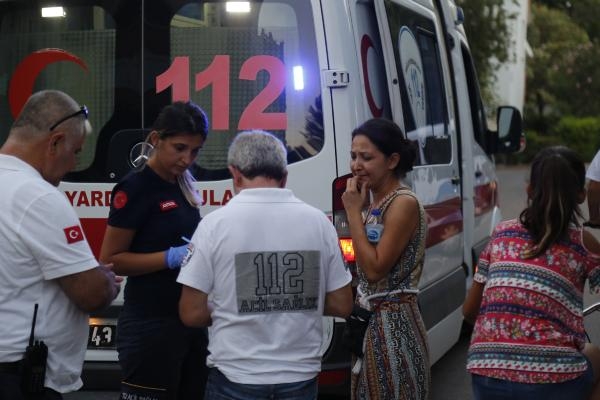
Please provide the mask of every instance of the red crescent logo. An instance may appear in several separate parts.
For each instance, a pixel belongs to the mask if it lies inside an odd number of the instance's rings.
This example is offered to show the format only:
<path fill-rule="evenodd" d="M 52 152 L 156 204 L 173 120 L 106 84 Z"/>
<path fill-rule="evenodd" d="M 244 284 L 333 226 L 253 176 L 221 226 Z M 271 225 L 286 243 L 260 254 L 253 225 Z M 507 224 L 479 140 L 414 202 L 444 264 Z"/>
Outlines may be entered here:
<path fill-rule="evenodd" d="M 368 104 L 370 109 L 373 116 L 378 118 L 383 115 L 383 108 L 378 107 L 373 96 L 371 88 L 371 84 L 369 80 L 368 63 L 368 53 L 371 48 L 375 52 L 375 48 L 371 38 L 365 34 L 361 40 L 361 58 L 363 71 L 363 76 L 366 95 Z"/>
<path fill-rule="evenodd" d="M 87 72 L 88 68 L 84 61 L 78 57 L 68 52 L 61 49 L 43 49 L 34 52 L 23 59 L 17 66 L 10 80 L 8 90 L 8 101 L 12 116 L 16 119 L 26 101 L 32 94 L 36 78 L 46 66 L 52 63 L 62 61 L 68 61 L 73 62 L 79 65 Z"/>

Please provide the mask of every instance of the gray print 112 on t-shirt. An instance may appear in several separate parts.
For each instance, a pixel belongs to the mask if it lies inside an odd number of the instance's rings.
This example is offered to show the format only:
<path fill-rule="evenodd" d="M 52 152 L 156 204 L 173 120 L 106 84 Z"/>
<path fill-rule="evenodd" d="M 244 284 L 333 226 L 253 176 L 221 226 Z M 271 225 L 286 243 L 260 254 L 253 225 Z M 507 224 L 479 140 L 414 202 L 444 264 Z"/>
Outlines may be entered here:
<path fill-rule="evenodd" d="M 320 251 L 305 250 L 303 251 L 254 252 L 240 253 L 235 256 L 237 304 L 239 314 L 260 313 L 316 311 L 319 303 Z"/>

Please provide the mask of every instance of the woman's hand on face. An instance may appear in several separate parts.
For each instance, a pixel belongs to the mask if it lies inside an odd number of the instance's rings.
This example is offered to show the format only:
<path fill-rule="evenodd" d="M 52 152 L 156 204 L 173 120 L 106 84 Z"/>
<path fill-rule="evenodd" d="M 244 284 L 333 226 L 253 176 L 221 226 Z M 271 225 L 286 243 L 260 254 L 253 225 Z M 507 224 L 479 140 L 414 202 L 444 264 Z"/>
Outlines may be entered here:
<path fill-rule="evenodd" d="M 359 178 L 354 177 L 347 179 L 347 184 L 345 192 L 342 195 L 342 200 L 347 213 L 354 211 L 360 212 L 365 204 L 366 198 L 368 191 L 367 187 L 367 183 L 365 181 L 359 188 L 358 179 Z"/>

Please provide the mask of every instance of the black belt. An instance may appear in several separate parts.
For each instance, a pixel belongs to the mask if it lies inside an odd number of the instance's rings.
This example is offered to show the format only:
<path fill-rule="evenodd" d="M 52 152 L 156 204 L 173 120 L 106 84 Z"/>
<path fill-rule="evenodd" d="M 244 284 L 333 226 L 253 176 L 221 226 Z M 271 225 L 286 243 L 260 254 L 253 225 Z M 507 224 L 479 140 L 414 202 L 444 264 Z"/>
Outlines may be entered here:
<path fill-rule="evenodd" d="M 16 362 L 12 362 L 0 363 L 0 373 L 13 374 L 18 374 L 20 373 L 21 365 L 22 361 L 14 361 Z"/>

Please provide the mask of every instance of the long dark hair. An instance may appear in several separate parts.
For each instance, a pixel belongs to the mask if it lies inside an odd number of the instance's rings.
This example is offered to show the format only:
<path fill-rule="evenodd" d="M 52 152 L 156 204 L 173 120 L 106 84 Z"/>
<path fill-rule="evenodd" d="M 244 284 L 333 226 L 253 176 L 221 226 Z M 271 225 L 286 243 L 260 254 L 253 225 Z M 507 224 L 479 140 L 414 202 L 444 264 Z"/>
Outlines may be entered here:
<path fill-rule="evenodd" d="M 532 163 L 529 182 L 530 188 L 527 207 L 521 213 L 519 218 L 521 222 L 531 235 L 535 245 L 533 249 L 524 255 L 528 258 L 532 258 L 544 253 L 551 246 L 558 241 L 565 238 L 570 224 L 579 226 L 578 217 L 582 216 L 579 206 L 585 189 L 585 167 L 584 163 L 577 153 L 565 146 L 555 146 L 541 150 L 535 157 Z"/>

